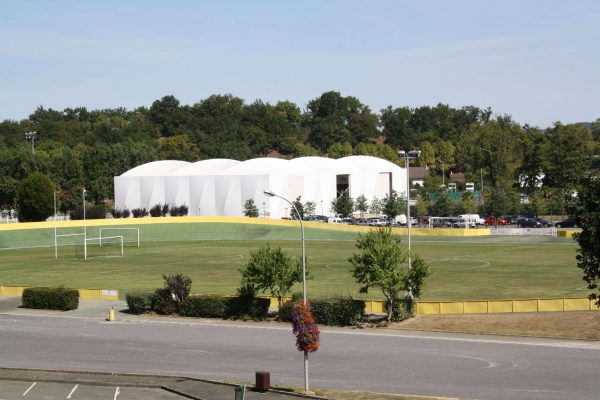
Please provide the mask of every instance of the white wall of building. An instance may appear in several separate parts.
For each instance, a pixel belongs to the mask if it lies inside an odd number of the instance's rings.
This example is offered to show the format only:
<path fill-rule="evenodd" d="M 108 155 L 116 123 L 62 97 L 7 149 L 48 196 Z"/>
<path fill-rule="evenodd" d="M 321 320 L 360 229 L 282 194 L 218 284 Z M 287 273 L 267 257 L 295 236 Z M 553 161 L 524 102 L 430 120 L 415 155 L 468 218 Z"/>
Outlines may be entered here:
<path fill-rule="evenodd" d="M 321 157 L 306 157 L 290 160 L 267 158 L 254 159 L 243 162 L 223 159 L 205 160 L 194 163 L 168 160 L 144 164 L 114 178 L 116 209 L 150 208 L 157 204 L 168 204 L 172 206 L 188 205 L 189 215 L 216 216 L 243 216 L 243 203 L 252 198 L 258 208 L 266 211 L 268 218 L 290 217 L 290 204 L 280 199 L 267 196 L 262 192 L 267 189 L 293 202 L 300 195 L 302 202 L 313 201 L 316 205 L 316 214 L 331 215 L 330 206 L 337 193 L 337 175 L 348 175 L 350 194 L 353 198 L 363 195 L 370 201 L 375 197 L 382 198 L 389 192 L 391 175 L 392 189 L 403 195 L 406 191 L 406 170 L 386 160 L 367 156 L 351 156 L 335 160 Z"/>

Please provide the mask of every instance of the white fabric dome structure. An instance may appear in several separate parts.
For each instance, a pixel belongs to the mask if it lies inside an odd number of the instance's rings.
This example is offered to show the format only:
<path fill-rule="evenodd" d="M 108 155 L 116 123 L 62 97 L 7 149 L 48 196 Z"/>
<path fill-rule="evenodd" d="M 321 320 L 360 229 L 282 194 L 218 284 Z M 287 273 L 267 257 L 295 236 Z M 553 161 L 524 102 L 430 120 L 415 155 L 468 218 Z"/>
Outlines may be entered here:
<path fill-rule="evenodd" d="M 257 158 L 241 162 L 228 159 L 215 159 L 199 161 L 194 163 L 170 160 L 152 162 L 138 166 L 114 178 L 115 196 L 115 208 L 122 209 L 151 208 L 157 204 L 168 204 L 172 206 L 188 205 L 190 216 L 243 216 L 243 204 L 251 198 L 264 217 L 277 218 L 290 217 L 289 204 L 280 198 L 266 196 L 263 191 L 267 189 L 291 201 L 300 196 L 303 203 L 310 201 L 316 203 L 316 214 L 332 215 L 330 208 L 331 202 L 346 190 L 353 199 L 363 194 L 369 201 L 375 198 L 381 199 L 393 190 L 401 194 L 406 194 L 407 175 L 406 170 L 386 160 L 369 156 L 351 156 L 338 159 L 319 157 L 303 157 L 290 160 L 271 158 Z"/>

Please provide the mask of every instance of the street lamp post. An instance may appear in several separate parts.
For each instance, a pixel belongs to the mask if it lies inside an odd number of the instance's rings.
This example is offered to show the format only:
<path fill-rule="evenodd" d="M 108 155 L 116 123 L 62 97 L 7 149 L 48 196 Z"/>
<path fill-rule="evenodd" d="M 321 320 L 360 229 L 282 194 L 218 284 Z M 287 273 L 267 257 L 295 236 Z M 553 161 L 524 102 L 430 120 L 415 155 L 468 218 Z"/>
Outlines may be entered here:
<path fill-rule="evenodd" d="M 82 199 L 83 213 L 84 233 L 84 259 L 87 259 L 87 228 L 85 220 L 86 220 L 85 200 L 85 196 L 86 190 L 84 187 L 82 190 Z"/>
<path fill-rule="evenodd" d="M 286 198 L 274 193 L 272 190 L 267 189 L 262 192 L 266 195 L 270 197 L 277 197 L 289 203 L 291 207 L 295 210 L 300 222 L 301 232 L 302 254 L 301 253 L 302 263 L 302 271 L 303 293 L 303 301 L 306 306 L 307 304 L 306 275 L 306 268 L 305 245 L 305 235 L 303 223 L 301 216 L 294 204 Z M 308 354 L 305 350 L 304 355 L 304 374 L 305 392 L 309 392 L 308 369 Z"/>
<path fill-rule="evenodd" d="M 25 132 L 25 137 L 27 140 L 31 140 L 32 148 L 32 155 L 34 155 L 35 140 L 36 136 L 36 131 Z"/>
<path fill-rule="evenodd" d="M 414 150 L 406 152 L 401 150 L 402 151 L 398 151 L 398 156 L 404 158 L 407 177 L 406 192 L 407 190 L 407 213 L 408 253 L 408 267 L 409 271 L 412 267 L 411 246 L 411 229 L 410 204 L 410 184 L 409 161 L 411 159 L 416 159 L 420 157 L 422 151 L 416 151 Z M 412 288 L 409 288 L 409 292 L 408 295 L 411 300 L 413 296 L 412 293 Z"/>

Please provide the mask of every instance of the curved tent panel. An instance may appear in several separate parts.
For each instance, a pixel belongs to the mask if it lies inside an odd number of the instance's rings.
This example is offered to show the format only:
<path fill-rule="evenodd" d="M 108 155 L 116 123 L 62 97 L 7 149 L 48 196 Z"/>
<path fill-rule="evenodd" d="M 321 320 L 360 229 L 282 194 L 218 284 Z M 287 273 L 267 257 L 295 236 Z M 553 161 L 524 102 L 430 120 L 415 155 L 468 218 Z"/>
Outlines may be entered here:
<path fill-rule="evenodd" d="M 208 160 L 203 160 L 192 163 L 185 166 L 176 170 L 174 174 L 180 176 L 190 176 L 211 174 L 215 173 L 219 173 L 231 167 L 241 163 L 240 161 L 229 159 L 210 159 Z"/>
<path fill-rule="evenodd" d="M 168 175 L 174 173 L 178 169 L 190 164 L 190 163 L 186 161 L 170 160 L 162 160 L 160 161 L 155 161 L 151 162 L 141 165 L 129 170 L 121 175 L 119 176 L 161 176 Z"/>

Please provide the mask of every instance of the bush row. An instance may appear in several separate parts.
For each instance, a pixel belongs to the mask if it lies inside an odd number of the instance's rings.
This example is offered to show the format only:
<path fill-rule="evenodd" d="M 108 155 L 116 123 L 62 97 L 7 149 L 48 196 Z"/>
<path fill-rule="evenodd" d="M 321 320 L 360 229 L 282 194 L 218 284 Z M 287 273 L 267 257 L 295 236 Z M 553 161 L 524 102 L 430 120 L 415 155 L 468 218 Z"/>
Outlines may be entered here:
<path fill-rule="evenodd" d="M 310 299 L 309 302 L 312 307 L 314 317 L 318 324 L 342 326 L 350 326 L 355 325 L 361 322 L 364 313 L 365 303 L 363 300 L 357 300 L 350 297 L 342 296 L 335 296 L 330 298 Z M 291 321 L 291 314 L 293 309 L 294 299 L 283 304 L 279 312 L 279 319 L 282 321 Z"/>
<path fill-rule="evenodd" d="M 104 206 L 96 206 L 85 209 L 85 219 L 105 219 L 107 211 Z M 70 211 L 69 214 L 71 220 L 84 220 L 84 213 L 83 209 L 78 209 Z"/>
<path fill-rule="evenodd" d="M 181 302 L 179 313 L 182 316 L 204 318 L 243 318 L 262 319 L 267 316 L 270 303 L 270 299 L 260 298 L 254 298 L 249 300 L 244 297 L 223 297 L 201 296 L 190 296 Z M 163 315 L 171 315 L 175 313 L 177 307 L 168 288 L 156 289 L 153 293 L 127 293 L 126 299 L 130 312 L 140 314 L 151 311 Z"/>
<path fill-rule="evenodd" d="M 173 216 L 184 216 L 188 215 L 189 208 L 185 205 L 179 206 L 175 206 L 171 207 L 167 204 L 157 204 L 149 210 L 142 208 L 136 208 L 131 210 L 125 209 L 122 210 L 118 209 L 112 209 L 111 212 L 113 218 L 127 218 L 131 215 L 135 218 L 141 218 L 149 215 L 152 217 L 163 217 L 168 215 Z M 76 219 L 82 219 L 81 217 Z"/>
<path fill-rule="evenodd" d="M 68 311 L 77 309 L 79 302 L 79 291 L 72 289 L 67 289 L 59 287 L 59 288 L 25 288 L 22 295 L 22 304 L 24 308 L 43 309 Z"/>

